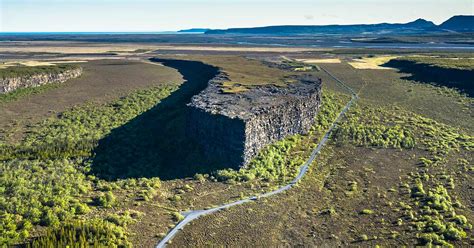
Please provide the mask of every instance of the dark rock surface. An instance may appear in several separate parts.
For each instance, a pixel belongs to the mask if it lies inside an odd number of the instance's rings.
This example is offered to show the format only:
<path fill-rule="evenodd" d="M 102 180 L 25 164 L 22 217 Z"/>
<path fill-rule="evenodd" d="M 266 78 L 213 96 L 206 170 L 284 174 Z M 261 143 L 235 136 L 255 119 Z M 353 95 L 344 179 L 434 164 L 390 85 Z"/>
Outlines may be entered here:
<path fill-rule="evenodd" d="M 321 101 L 321 80 L 308 74 L 292 78 L 297 82 L 290 84 L 286 87 L 277 87 L 272 85 L 256 87 L 244 92 L 236 94 L 225 94 L 221 92 L 219 84 L 227 77 L 223 73 L 209 82 L 209 86 L 199 94 L 193 97 L 189 105 L 190 111 L 188 122 L 188 134 L 197 141 L 204 149 L 204 153 L 209 156 L 226 161 L 230 167 L 237 167 L 246 165 L 264 146 L 293 134 L 299 134 L 308 132 L 319 109 Z"/>

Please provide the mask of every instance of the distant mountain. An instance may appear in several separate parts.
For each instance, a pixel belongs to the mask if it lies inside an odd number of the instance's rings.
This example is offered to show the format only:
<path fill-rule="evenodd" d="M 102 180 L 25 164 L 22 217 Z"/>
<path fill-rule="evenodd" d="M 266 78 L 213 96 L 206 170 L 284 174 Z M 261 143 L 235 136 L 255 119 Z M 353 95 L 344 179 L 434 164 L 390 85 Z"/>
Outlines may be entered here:
<path fill-rule="evenodd" d="M 379 24 L 366 24 L 344 25 L 310 25 L 312 26 L 298 25 L 272 26 L 248 28 L 233 28 L 222 30 L 209 30 L 204 33 L 208 34 L 246 34 L 291 35 L 316 34 L 388 34 L 392 33 L 396 34 L 417 33 L 423 33 L 429 30 L 437 30 L 438 28 L 433 22 L 422 19 L 419 19 L 412 22 L 400 24 L 381 23 Z"/>
<path fill-rule="evenodd" d="M 459 16 L 454 16 L 449 19 L 441 24 L 439 27 L 443 29 L 454 30 L 454 31 L 465 32 L 474 32 L 474 16 L 472 15 L 468 16 L 458 15 Z"/>
<path fill-rule="evenodd" d="M 210 30 L 211 29 L 205 28 L 193 28 L 189 29 L 186 29 L 177 31 L 180 33 L 204 33 Z"/>

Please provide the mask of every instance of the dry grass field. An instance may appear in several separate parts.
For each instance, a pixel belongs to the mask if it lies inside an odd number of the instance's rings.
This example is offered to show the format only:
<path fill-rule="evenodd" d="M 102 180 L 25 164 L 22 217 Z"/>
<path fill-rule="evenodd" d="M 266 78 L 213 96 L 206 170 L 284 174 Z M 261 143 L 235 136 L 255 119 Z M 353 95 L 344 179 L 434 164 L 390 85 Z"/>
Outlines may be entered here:
<path fill-rule="evenodd" d="M 373 57 L 367 57 L 359 59 L 354 59 L 353 62 L 349 62 L 348 64 L 357 69 L 373 69 L 386 70 L 391 68 L 380 66 L 397 57 L 393 56 L 375 56 Z"/>

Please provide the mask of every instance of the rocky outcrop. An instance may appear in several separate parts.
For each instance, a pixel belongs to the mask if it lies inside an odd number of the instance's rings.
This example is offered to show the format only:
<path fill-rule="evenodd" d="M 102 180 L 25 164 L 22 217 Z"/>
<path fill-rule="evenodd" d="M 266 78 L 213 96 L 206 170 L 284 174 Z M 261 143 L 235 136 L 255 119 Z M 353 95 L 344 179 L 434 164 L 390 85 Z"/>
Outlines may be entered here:
<path fill-rule="evenodd" d="M 7 93 L 21 88 L 34 87 L 52 83 L 62 83 L 72 78 L 76 78 L 82 74 L 82 70 L 81 66 L 76 68 L 67 70 L 56 73 L 41 73 L 23 76 L 0 78 L 0 93 Z"/>
<path fill-rule="evenodd" d="M 295 77 L 295 83 L 291 83 L 287 87 L 263 86 L 253 88 L 248 91 L 236 94 L 225 94 L 221 92 L 220 85 L 222 81 L 227 80 L 225 74 L 221 74 L 210 82 L 208 87 L 199 94 L 193 97 L 190 104 L 190 114 L 188 120 L 188 135 L 197 141 L 202 146 L 203 152 L 208 156 L 226 162 L 229 167 L 245 166 L 264 146 L 293 134 L 302 134 L 308 132 L 313 123 L 321 102 L 321 79 L 308 75 Z"/>

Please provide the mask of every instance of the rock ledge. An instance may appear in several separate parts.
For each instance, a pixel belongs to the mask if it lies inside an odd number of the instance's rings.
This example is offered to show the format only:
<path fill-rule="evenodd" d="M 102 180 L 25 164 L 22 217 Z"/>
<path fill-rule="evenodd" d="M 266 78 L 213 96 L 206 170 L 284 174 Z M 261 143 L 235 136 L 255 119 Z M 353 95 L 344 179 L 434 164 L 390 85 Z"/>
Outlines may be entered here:
<path fill-rule="evenodd" d="M 308 75 L 302 75 L 291 78 L 296 82 L 290 84 L 286 87 L 278 87 L 270 85 L 256 87 L 244 92 L 233 94 L 226 94 L 221 91 L 220 86 L 223 81 L 228 80 L 226 74 L 222 73 L 209 82 L 208 87 L 199 94 L 194 96 L 189 104 L 190 114 L 187 123 L 188 135 L 200 144 L 205 155 L 228 163 L 229 167 L 236 167 L 245 166 L 264 146 L 293 134 L 303 134 L 308 132 L 313 123 L 321 103 L 321 79 Z"/>

